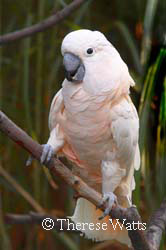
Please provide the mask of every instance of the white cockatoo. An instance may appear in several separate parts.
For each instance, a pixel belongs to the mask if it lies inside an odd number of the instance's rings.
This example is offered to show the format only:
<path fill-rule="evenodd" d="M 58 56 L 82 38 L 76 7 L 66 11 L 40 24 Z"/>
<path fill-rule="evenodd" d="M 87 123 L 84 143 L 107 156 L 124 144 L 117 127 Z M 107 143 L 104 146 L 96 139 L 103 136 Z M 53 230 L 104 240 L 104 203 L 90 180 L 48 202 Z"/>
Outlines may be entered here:
<path fill-rule="evenodd" d="M 128 207 L 132 205 L 132 191 L 135 187 L 134 174 L 134 169 L 139 169 L 140 163 L 140 157 L 138 144 L 139 122 L 137 112 L 129 96 L 129 88 L 135 84 L 129 73 L 128 68 L 113 45 L 109 42 L 103 34 L 97 31 L 83 30 L 80 30 L 69 33 L 63 40 L 61 49 L 66 76 L 61 88 L 52 101 L 49 117 L 50 138 L 44 147 L 41 162 L 50 161 L 52 154 L 63 155 L 73 163 L 75 173 L 80 176 L 92 187 L 103 194 L 103 202 L 107 200 L 107 208 L 104 214 L 103 220 L 98 220 L 102 214 L 102 210 L 96 208 L 92 203 L 83 198 L 78 199 L 74 213 L 71 219 L 76 223 L 85 223 L 84 233 L 86 237 L 98 241 L 115 239 L 123 243 L 130 245 L 130 241 L 126 228 L 121 229 L 117 224 L 115 231 L 107 216 L 115 202 L 124 207 Z M 108 227 L 104 229 L 98 226 L 92 230 L 89 229 L 88 223 L 107 223 Z"/>

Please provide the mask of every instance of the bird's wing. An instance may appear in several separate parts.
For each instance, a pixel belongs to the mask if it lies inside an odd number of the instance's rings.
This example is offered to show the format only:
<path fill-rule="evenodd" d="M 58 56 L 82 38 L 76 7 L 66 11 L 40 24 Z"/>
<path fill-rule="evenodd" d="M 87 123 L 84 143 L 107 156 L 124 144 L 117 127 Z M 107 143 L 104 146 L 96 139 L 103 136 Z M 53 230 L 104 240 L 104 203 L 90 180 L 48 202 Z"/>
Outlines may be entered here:
<path fill-rule="evenodd" d="M 115 149 L 115 162 L 118 162 L 120 169 L 125 171 L 125 175 L 120 175 L 120 171 L 118 176 L 122 180 L 117 184 L 116 194 L 119 198 L 119 201 L 122 206 L 127 207 L 132 204 L 132 190 L 134 190 L 135 186 L 134 173 L 134 169 L 138 169 L 140 165 L 140 160 L 138 143 L 139 125 L 139 121 L 138 117 L 137 112 L 129 96 L 125 98 L 111 109 L 111 113 L 110 117 L 111 121 L 111 131 Z"/>
<path fill-rule="evenodd" d="M 53 99 L 51 105 L 49 115 L 48 123 L 50 131 L 52 131 L 56 126 L 58 122 L 58 117 L 60 112 L 61 114 L 64 108 L 64 105 L 62 93 L 62 89 L 60 89 L 56 94 Z"/>
<path fill-rule="evenodd" d="M 52 146 L 56 153 L 57 151 L 63 147 L 64 143 L 64 134 L 59 122 L 60 119 L 63 119 L 63 114 L 64 106 L 63 97 L 60 89 L 55 96 L 52 101 L 49 116 L 49 122 L 50 136 L 47 143 Z"/>
<path fill-rule="evenodd" d="M 138 169 L 140 164 L 139 149 L 138 145 L 139 123 L 137 112 L 130 98 L 128 97 L 127 97 L 117 105 L 111 109 L 111 113 L 110 117 L 111 121 L 111 130 L 116 149 L 116 156 L 120 163 L 122 168 L 124 167 L 128 173 L 132 165 L 135 169 Z"/>

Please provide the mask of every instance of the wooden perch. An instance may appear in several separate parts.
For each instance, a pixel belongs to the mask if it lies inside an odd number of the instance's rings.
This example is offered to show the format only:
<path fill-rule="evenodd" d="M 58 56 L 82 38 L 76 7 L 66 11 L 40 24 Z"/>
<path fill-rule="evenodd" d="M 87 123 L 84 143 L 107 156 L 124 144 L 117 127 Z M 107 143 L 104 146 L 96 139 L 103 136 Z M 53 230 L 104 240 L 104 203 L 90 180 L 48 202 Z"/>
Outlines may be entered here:
<path fill-rule="evenodd" d="M 157 211 L 152 217 L 150 221 L 149 226 L 146 231 L 137 229 L 128 231 L 129 236 L 131 240 L 134 250 L 158 250 L 162 234 L 166 227 L 166 202 L 164 201 L 161 206 Z M 79 196 L 83 197 L 91 202 L 97 206 L 101 204 L 102 200 L 101 194 L 100 194 L 90 187 L 78 177 L 72 174 L 72 173 L 58 158 L 54 158 L 46 165 L 54 177 L 58 175 L 77 192 Z M 35 158 L 39 161 L 43 149 L 41 145 L 36 142 L 14 123 L 2 112 L 0 110 L 0 130 L 19 145 L 31 154 Z M 127 226 L 127 223 L 136 223 L 141 222 L 141 218 L 137 211 L 136 207 L 124 208 L 119 207 L 121 206 L 115 206 L 111 211 L 111 218 L 115 219 L 119 219 L 120 222 Z M 103 204 L 102 210 L 104 211 L 105 208 Z M 126 218 L 125 223 L 123 222 Z"/>
<path fill-rule="evenodd" d="M 46 214 L 41 214 L 33 212 L 29 212 L 29 214 L 19 215 L 21 214 L 7 214 L 4 216 L 4 220 L 6 224 L 35 224 L 42 225 L 43 220 L 49 218 L 50 218 L 53 220 L 54 224 L 53 228 L 57 231 L 60 232 L 73 232 L 81 233 L 81 232 L 75 229 L 71 222 L 69 223 L 68 224 L 69 219 L 59 219 L 54 216 Z"/>
<path fill-rule="evenodd" d="M 46 19 L 37 24 L 31 26 L 20 30 L 19 31 L 11 32 L 11 33 L 0 36 L 0 45 L 6 44 L 26 37 L 31 36 L 37 33 L 42 32 L 52 27 L 56 24 L 62 21 L 71 14 L 73 13 L 73 11 L 77 9 L 82 3 L 86 1 L 87 0 L 75 0 L 70 4 L 65 7 L 65 8 Z"/>

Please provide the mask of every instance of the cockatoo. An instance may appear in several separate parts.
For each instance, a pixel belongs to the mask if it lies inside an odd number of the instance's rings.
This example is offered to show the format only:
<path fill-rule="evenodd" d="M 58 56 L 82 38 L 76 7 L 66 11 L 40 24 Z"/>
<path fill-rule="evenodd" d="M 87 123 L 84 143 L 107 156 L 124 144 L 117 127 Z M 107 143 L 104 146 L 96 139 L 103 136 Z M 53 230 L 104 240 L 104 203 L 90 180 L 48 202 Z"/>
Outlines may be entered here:
<path fill-rule="evenodd" d="M 49 161 L 53 154 L 63 155 L 73 163 L 75 173 L 80 176 L 93 188 L 103 194 L 103 202 L 107 202 L 107 207 L 103 221 L 98 221 L 103 212 L 99 209 L 82 197 L 77 200 L 75 211 L 71 219 L 76 223 L 93 223 L 104 222 L 108 225 L 107 230 L 99 229 L 91 230 L 86 226 L 84 232 L 86 237 L 98 241 L 109 240 L 114 239 L 126 244 L 131 245 L 126 228 L 117 227 L 115 231 L 107 216 L 115 202 L 124 207 L 128 207 L 132 205 L 132 192 L 135 188 L 134 173 L 134 169 L 138 170 L 140 165 L 140 156 L 138 143 L 139 127 L 139 121 L 137 112 L 129 96 L 129 88 L 135 84 L 129 73 L 128 68 L 113 45 L 109 42 L 103 34 L 98 31 L 92 31 L 83 29 L 69 33 L 64 39 L 62 43 L 61 49 L 66 76 L 63 82 L 62 87 L 53 99 L 50 110 L 49 119 L 50 136 L 47 143 L 44 146 L 41 162 Z"/>

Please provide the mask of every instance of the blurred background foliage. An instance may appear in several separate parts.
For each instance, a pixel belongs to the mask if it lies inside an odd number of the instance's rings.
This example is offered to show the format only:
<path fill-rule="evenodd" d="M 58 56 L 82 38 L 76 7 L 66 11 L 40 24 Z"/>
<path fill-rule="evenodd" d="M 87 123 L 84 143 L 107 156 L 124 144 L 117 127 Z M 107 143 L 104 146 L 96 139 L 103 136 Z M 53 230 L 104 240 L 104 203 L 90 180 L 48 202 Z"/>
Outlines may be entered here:
<path fill-rule="evenodd" d="M 140 120 L 140 144 L 142 163 L 141 171 L 136 173 L 137 188 L 134 193 L 134 203 L 138 206 L 144 221 L 147 221 L 153 210 L 157 208 L 166 195 L 166 46 L 166 32 L 165 28 L 166 20 L 166 0 L 128 0 L 124 1 L 118 0 L 87 0 L 79 9 L 61 23 L 42 33 L 0 47 L 0 108 L 12 119 L 35 139 L 44 144 L 49 137 L 48 124 L 48 115 L 51 99 L 59 89 L 64 78 L 60 48 L 63 37 L 70 31 L 82 28 L 102 31 L 118 50 L 127 64 L 134 79 L 137 84 L 131 91 L 132 98 L 139 112 Z M 115 245 L 110 248 L 109 243 L 96 244 L 77 235 L 44 231 L 40 226 L 18 225 L 6 226 L 3 222 L 3 214 L 7 212 L 14 213 L 27 213 L 32 210 L 40 212 L 44 210 L 51 214 L 61 217 L 72 214 L 74 206 L 73 191 L 58 179 L 53 181 L 49 173 L 36 162 L 29 168 L 25 168 L 25 162 L 28 156 L 26 152 L 0 133 L 0 193 L 1 197 L 0 218 L 0 249 L 5 250 L 61 249 L 121 249 Z M 26 0 L 20 1 L 0 0 L 0 35 L 20 29 L 38 22 L 51 15 L 71 2 L 70 0 Z M 166 245 L 163 240 L 161 249 L 166 249 Z"/>

